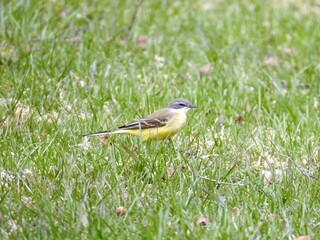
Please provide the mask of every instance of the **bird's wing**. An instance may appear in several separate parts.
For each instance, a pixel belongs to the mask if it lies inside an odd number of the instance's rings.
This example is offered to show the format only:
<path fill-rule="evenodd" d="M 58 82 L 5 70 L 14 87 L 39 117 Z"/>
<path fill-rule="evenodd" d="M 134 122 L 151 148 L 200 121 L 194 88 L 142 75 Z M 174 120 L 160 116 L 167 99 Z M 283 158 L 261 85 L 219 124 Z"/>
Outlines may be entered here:
<path fill-rule="evenodd" d="M 117 129 L 139 129 L 156 128 L 165 126 L 169 120 L 170 120 L 174 113 L 171 112 L 166 109 L 161 109 L 161 110 L 142 118 L 130 123 L 121 126 Z"/>

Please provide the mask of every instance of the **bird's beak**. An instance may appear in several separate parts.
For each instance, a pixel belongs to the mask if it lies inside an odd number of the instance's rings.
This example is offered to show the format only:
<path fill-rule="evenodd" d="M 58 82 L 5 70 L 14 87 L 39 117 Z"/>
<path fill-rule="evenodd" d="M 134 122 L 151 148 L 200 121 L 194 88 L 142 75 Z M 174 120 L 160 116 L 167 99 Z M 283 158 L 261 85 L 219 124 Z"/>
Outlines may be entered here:
<path fill-rule="evenodd" d="M 196 108 L 198 107 L 194 105 L 190 105 L 189 108 Z"/>

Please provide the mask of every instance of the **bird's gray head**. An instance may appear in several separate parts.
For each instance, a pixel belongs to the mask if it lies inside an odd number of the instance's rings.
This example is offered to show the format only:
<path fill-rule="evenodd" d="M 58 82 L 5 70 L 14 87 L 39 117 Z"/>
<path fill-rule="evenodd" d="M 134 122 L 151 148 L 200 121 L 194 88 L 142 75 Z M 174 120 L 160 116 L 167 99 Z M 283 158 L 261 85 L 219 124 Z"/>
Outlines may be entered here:
<path fill-rule="evenodd" d="M 183 109 L 188 110 L 192 108 L 196 108 L 196 106 L 192 105 L 189 101 L 183 98 L 179 98 L 174 100 L 169 104 L 168 108 L 175 109 Z"/>

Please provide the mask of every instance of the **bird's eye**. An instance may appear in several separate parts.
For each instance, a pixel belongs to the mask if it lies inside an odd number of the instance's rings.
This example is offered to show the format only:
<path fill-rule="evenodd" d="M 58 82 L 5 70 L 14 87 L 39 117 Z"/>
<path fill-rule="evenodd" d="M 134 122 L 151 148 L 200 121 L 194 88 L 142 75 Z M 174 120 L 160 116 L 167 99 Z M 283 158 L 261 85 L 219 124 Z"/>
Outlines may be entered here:
<path fill-rule="evenodd" d="M 184 107 L 185 105 L 186 104 L 180 103 L 179 102 L 179 106 Z"/>

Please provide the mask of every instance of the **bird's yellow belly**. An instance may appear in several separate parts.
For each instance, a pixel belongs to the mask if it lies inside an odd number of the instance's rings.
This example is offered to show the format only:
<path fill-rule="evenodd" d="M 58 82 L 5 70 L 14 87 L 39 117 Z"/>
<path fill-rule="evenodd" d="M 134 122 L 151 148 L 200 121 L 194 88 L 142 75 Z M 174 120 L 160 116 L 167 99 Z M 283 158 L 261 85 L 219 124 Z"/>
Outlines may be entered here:
<path fill-rule="evenodd" d="M 142 131 L 141 130 L 141 134 L 139 134 L 142 138 L 143 141 L 152 140 L 162 140 L 168 138 L 170 138 L 176 134 L 180 129 L 169 129 L 169 128 L 165 126 L 165 127 L 156 128 L 150 129 L 146 129 Z"/>
<path fill-rule="evenodd" d="M 177 115 L 177 116 L 169 121 L 166 126 L 158 128 L 146 129 L 142 130 L 139 135 L 141 136 L 143 141 L 152 140 L 161 140 L 173 137 L 176 134 L 184 127 L 186 121 L 185 117 Z"/>

